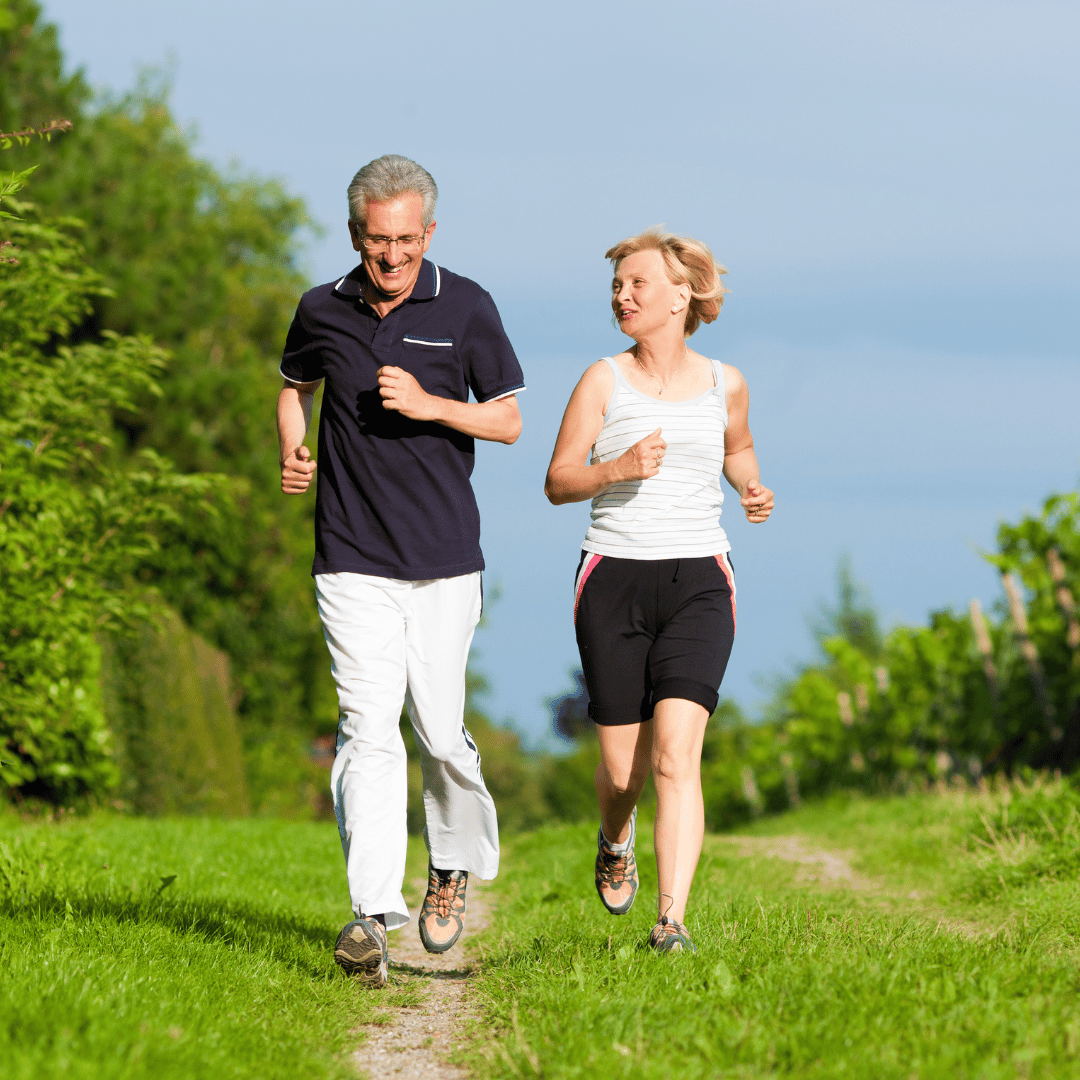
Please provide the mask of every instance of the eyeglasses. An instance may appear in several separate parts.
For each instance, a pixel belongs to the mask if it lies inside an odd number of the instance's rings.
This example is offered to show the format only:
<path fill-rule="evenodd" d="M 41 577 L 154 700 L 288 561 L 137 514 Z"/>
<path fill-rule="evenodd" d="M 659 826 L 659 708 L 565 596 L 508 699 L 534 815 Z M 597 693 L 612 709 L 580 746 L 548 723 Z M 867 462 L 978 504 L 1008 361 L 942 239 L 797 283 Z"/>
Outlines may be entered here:
<path fill-rule="evenodd" d="M 394 237 L 370 236 L 361 235 L 359 239 L 365 250 L 370 253 L 378 254 L 386 251 L 395 244 L 405 252 L 414 252 L 420 249 L 425 238 L 424 234 Z"/>

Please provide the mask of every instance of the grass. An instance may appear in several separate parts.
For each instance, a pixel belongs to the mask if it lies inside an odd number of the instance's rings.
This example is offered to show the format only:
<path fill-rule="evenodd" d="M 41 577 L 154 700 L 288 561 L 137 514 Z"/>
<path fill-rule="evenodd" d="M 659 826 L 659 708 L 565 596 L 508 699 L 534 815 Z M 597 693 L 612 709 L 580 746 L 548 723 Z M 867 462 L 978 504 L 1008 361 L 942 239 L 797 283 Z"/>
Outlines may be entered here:
<path fill-rule="evenodd" d="M 476 990 L 496 1038 L 481 1050 L 483 1077 L 810 1077 L 923 1078 L 1072 1077 L 1080 1074 L 1080 891 L 1074 874 L 1073 789 L 1061 784 L 1040 790 L 971 797 L 953 793 L 809 807 L 744 831 L 754 842 L 708 837 L 687 922 L 701 951 L 698 956 L 653 956 L 642 946 L 654 917 L 655 873 L 646 829 L 638 836 L 642 894 L 629 916 L 615 919 L 602 910 L 591 886 L 595 828 L 550 828 L 519 838 L 509 847 L 498 886 L 502 902 Z M 816 847 L 847 853 L 860 888 L 852 891 L 805 879 L 810 867 L 767 856 L 769 837 L 800 835 L 804 852 Z M 1023 825 L 1001 828 L 1006 801 Z"/>
<path fill-rule="evenodd" d="M 668 1077 L 1051 1078 L 1080 1075 L 1080 797 L 1070 784 L 1052 782 L 975 795 L 952 792 L 883 800 L 838 800 L 760 822 L 735 837 L 707 837 L 688 919 L 700 955 L 655 957 L 643 947 L 652 920 L 655 879 L 647 828 L 639 836 L 642 895 L 630 915 L 615 919 L 602 910 L 591 885 L 595 827 L 552 827 L 505 840 L 503 871 L 493 888 L 496 922 L 479 940 L 484 963 L 469 993 L 481 1016 L 464 1024 L 465 1059 L 481 1078 Z M 265 821 L 148 820 L 101 816 L 79 821 L 29 823 L 0 815 L 0 1061 L 4 1078 L 355 1077 L 348 1053 L 364 1038 L 362 1025 L 383 1020 L 426 994 L 421 981 L 395 976 L 386 992 L 369 991 L 342 977 L 331 961 L 331 945 L 349 910 L 334 826 Z M 856 888 L 842 888 L 812 864 L 818 849 L 849 861 Z M 413 844 L 409 877 L 423 872 L 423 846 Z"/>
<path fill-rule="evenodd" d="M 334 937 L 349 914 L 340 848 L 333 825 L 262 821 L 157 820 L 112 818 L 30 824 L 0 816 L 0 1062 L 5 1080 L 52 1078 L 283 1078 L 356 1076 L 344 1053 L 362 1040 L 357 1027 L 385 1015 L 386 1008 L 414 1003 L 419 990 L 406 984 L 379 995 L 345 979 L 331 961 Z M 423 855 L 413 851 L 414 872 L 423 868 Z"/>

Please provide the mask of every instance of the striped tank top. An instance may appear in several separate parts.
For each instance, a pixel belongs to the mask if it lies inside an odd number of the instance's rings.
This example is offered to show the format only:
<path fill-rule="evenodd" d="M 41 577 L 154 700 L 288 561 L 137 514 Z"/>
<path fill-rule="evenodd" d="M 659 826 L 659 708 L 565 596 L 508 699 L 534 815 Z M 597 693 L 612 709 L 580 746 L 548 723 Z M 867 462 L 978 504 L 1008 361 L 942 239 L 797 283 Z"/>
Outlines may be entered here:
<path fill-rule="evenodd" d="M 658 428 L 667 445 L 660 471 L 654 477 L 613 485 L 592 500 L 592 521 L 582 548 L 588 552 L 611 557 L 640 560 L 709 557 L 730 551 L 730 544 L 719 522 L 723 497 L 720 481 L 724 462 L 724 437 L 728 421 L 723 364 L 712 360 L 715 386 L 698 397 L 683 401 L 659 401 L 630 386 L 614 358 L 604 357 L 616 380 L 602 427 L 593 447 L 590 464 L 611 461 Z"/>

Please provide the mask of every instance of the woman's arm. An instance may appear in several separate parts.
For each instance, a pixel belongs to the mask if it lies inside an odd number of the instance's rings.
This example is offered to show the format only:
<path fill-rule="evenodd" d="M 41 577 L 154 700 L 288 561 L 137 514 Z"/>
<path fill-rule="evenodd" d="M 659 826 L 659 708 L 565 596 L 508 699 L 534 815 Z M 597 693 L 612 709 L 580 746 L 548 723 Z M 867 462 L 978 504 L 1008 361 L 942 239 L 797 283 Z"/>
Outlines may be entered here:
<path fill-rule="evenodd" d="M 603 426 L 605 408 L 614 386 L 614 379 L 607 364 L 601 360 L 586 370 L 576 387 L 566 408 L 545 481 L 545 494 L 554 505 L 591 499 L 614 484 L 651 477 L 657 474 L 666 444 L 662 438 L 660 429 L 640 441 L 614 460 L 594 465 L 586 464 L 590 450 Z"/>
<path fill-rule="evenodd" d="M 738 493 L 748 521 L 758 524 L 767 520 L 774 506 L 773 492 L 761 484 L 753 438 L 748 425 L 749 394 L 745 379 L 738 370 L 728 365 L 724 365 L 728 422 L 725 437 L 724 475 Z"/>

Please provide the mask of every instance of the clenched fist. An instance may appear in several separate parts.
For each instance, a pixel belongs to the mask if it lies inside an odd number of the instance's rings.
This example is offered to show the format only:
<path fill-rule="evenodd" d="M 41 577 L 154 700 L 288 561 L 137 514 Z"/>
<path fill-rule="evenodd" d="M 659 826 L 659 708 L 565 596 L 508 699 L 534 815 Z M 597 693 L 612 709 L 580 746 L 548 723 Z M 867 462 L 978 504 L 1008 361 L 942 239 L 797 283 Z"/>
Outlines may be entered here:
<path fill-rule="evenodd" d="M 413 375 L 402 368 L 387 365 L 380 368 L 377 373 L 379 389 L 384 409 L 398 412 L 408 418 L 423 421 L 439 420 L 443 399 L 427 393 L 420 385 Z"/>
<path fill-rule="evenodd" d="M 621 455 L 617 460 L 622 480 L 631 480 L 646 479 L 658 474 L 667 445 L 661 436 L 662 429 L 658 428 L 655 432 L 636 443 Z"/>
<path fill-rule="evenodd" d="M 771 490 L 766 488 L 756 479 L 752 479 L 746 483 L 745 492 L 740 501 L 744 509 L 748 521 L 752 523 L 761 523 L 768 519 L 774 507 L 774 494 Z"/>
<path fill-rule="evenodd" d="M 303 494 L 308 488 L 317 466 L 315 461 L 311 460 L 311 451 L 305 446 L 301 445 L 291 452 L 281 463 L 282 483 L 282 491 L 287 494 Z"/>

